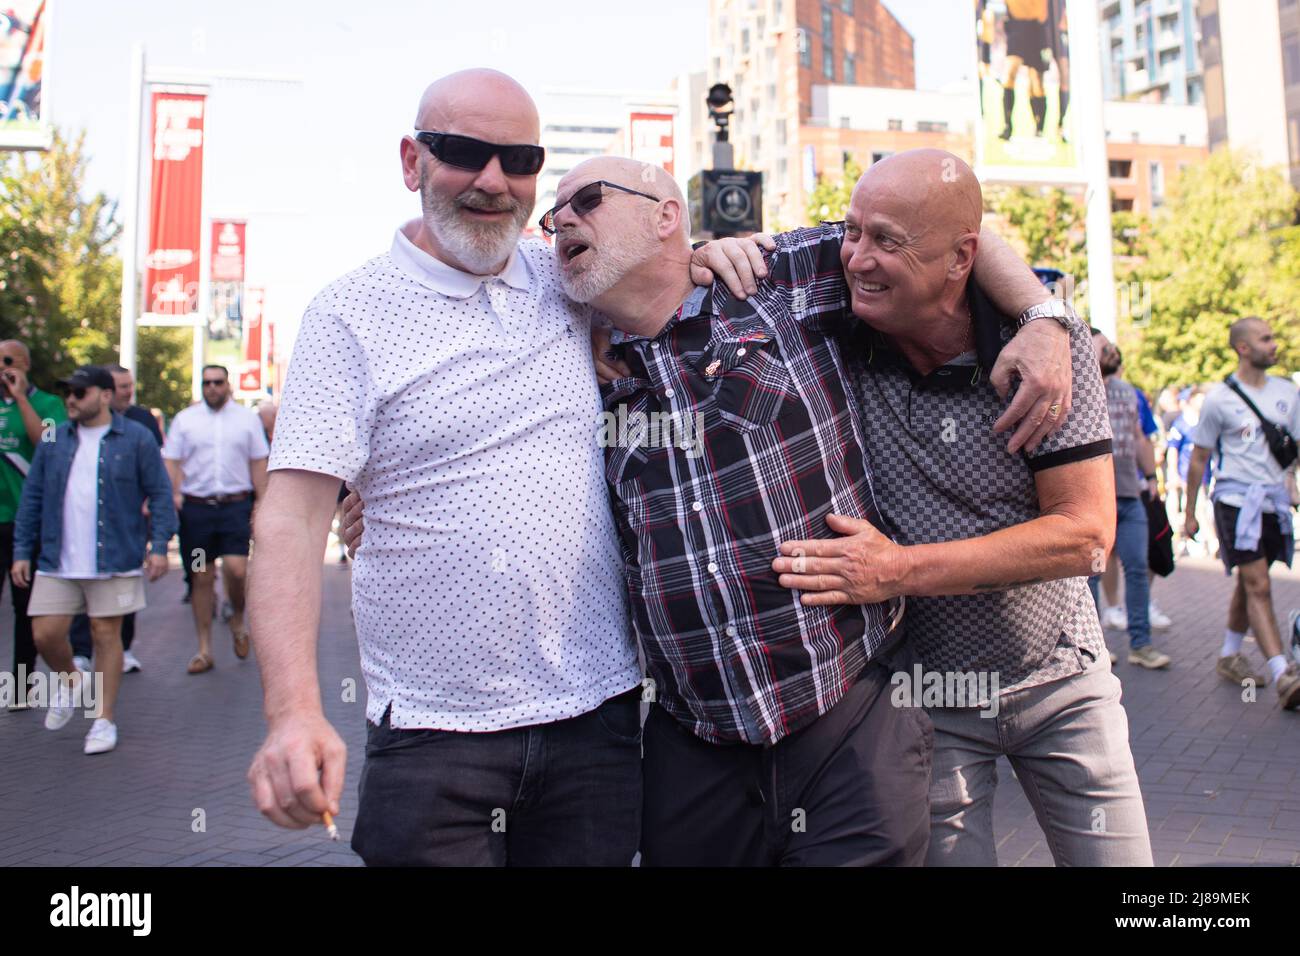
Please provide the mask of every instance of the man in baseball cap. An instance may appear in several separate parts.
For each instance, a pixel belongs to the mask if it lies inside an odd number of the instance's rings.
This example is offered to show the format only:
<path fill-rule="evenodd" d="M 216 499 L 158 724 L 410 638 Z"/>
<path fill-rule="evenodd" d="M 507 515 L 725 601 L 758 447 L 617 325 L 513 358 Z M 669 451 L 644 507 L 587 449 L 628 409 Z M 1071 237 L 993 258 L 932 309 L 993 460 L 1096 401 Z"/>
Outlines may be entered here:
<path fill-rule="evenodd" d="M 87 365 L 78 368 L 68 377 L 58 380 L 57 384 L 65 393 L 71 393 L 81 389 L 97 388 L 106 389 L 111 391 L 115 389 L 115 383 L 111 374 L 101 366 Z"/>
<path fill-rule="evenodd" d="M 111 409 L 114 379 L 106 369 L 85 365 L 60 382 L 70 420 L 59 425 L 51 438 L 36 448 L 18 508 L 11 576 L 16 586 L 33 586 L 29 608 L 36 647 L 57 677 L 44 725 L 58 731 L 72 719 L 78 697 L 96 719 L 86 737 L 84 753 L 95 754 L 113 750 L 117 742 L 114 708 L 122 671 L 121 616 L 145 607 L 144 575 L 153 581 L 167 571 L 167 546 L 177 524 L 169 480 L 157 444 L 147 429 Z M 95 666 L 101 674 L 82 675 L 74 666 L 68 637 L 72 616 L 84 613 L 90 617 Z M 34 585 L 32 563 L 39 543 Z M 147 498 L 150 518 L 146 520 L 142 507 Z"/>

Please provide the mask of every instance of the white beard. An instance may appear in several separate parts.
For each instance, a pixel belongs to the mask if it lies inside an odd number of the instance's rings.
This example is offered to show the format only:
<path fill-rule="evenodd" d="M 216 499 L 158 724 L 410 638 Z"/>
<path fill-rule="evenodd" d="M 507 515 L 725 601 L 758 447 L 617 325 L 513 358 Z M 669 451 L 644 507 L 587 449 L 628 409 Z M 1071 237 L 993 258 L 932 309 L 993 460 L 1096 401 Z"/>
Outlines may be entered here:
<path fill-rule="evenodd" d="M 510 219 L 501 223 L 488 222 L 478 223 L 466 221 L 460 204 L 466 194 L 450 199 L 435 195 L 421 182 L 421 193 L 425 225 L 443 248 L 472 273 L 478 275 L 490 274 L 513 253 L 533 208 L 516 202 Z"/>
<path fill-rule="evenodd" d="M 589 249 L 584 255 L 592 261 L 585 263 L 581 272 L 571 274 L 561 269 L 561 281 L 567 295 L 576 302 L 588 303 L 604 294 L 632 270 L 658 253 L 660 242 L 646 228 L 622 243 L 615 243 L 601 250 Z"/>

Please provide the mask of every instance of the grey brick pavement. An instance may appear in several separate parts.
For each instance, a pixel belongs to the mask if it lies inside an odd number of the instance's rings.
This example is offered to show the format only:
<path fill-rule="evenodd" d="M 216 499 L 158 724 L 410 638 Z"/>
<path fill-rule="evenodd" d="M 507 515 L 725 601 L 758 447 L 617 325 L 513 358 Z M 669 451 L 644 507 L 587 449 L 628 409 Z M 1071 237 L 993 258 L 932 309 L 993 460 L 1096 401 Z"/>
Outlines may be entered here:
<path fill-rule="evenodd" d="M 364 739 L 364 692 L 348 605 L 348 568 L 326 564 L 320 667 L 326 712 L 351 748 L 340 825 L 343 842 L 330 843 L 321 830 L 281 831 L 259 815 L 251 804 L 243 774 L 264 733 L 257 666 L 235 659 L 228 639 L 217 640 L 217 667 L 206 675 L 188 676 L 183 668 L 195 649 L 188 607 L 179 603 L 182 585 L 178 570 L 149 587 L 150 606 L 139 618 L 136 650 L 146 669 L 125 677 L 119 708 L 120 745 L 111 755 L 83 756 L 78 720 L 58 733 L 46 732 L 40 712 L 0 713 L 0 865 L 272 865 L 319 866 L 359 864 L 348 846 Z M 1268 687 L 1252 705 L 1213 674 L 1230 584 L 1216 563 L 1186 559 L 1172 579 L 1157 583 L 1156 597 L 1175 621 L 1174 630 L 1156 640 L 1176 661 L 1168 672 L 1146 672 L 1123 662 L 1124 636 L 1109 632 L 1111 647 L 1121 654 L 1120 677 L 1158 865 L 1297 865 L 1300 854 L 1300 715 L 1280 712 Z M 1005 761 L 994 813 L 1003 865 L 1051 865 L 1043 834 Z M 1275 574 L 1275 597 L 1280 613 L 1300 605 L 1300 575 Z M 0 612 L 0 663 L 12 662 L 12 617 L 7 588 Z M 357 703 L 343 703 L 343 680 L 357 681 Z M 195 810 L 204 810 L 206 831 L 193 832 Z"/>

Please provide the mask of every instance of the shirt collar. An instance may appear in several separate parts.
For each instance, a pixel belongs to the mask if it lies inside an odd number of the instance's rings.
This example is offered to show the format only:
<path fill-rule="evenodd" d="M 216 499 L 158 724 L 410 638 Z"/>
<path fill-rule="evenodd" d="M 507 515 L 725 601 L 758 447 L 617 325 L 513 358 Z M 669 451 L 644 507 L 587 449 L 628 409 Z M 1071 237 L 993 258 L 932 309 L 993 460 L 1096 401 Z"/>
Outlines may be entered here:
<path fill-rule="evenodd" d="M 702 313 L 706 296 L 711 292 L 712 286 L 696 286 L 691 293 L 664 327 L 655 337 L 661 335 L 683 317 L 694 317 Z M 641 340 L 647 340 L 651 337 L 626 333 L 617 328 L 612 328 L 611 333 L 610 345 L 620 345 L 627 342 Z"/>
<path fill-rule="evenodd" d="M 466 299 L 475 295 L 486 282 L 501 281 L 515 289 L 527 291 L 529 287 L 529 268 L 517 245 L 500 273 L 492 276 L 479 276 L 464 272 L 444 263 L 417 246 L 399 228 L 395 233 L 390 255 L 398 267 L 424 286 L 451 298 Z"/>
<path fill-rule="evenodd" d="M 900 367 L 918 381 L 951 383 L 955 386 L 974 386 L 987 379 L 1005 343 L 1003 333 L 1010 320 L 1000 314 L 987 295 L 974 281 L 970 280 L 967 287 L 967 301 L 972 319 L 975 347 L 952 358 L 926 376 L 920 376 L 906 359 L 879 333 L 864 324 L 866 335 L 867 364 L 888 364 Z"/>
<path fill-rule="evenodd" d="M 115 433 L 120 433 L 124 431 L 124 419 L 122 414 L 115 411 L 112 411 L 110 421 L 107 425 L 108 432 Z M 68 419 L 73 434 L 77 433 L 82 426 L 73 419 Z"/>

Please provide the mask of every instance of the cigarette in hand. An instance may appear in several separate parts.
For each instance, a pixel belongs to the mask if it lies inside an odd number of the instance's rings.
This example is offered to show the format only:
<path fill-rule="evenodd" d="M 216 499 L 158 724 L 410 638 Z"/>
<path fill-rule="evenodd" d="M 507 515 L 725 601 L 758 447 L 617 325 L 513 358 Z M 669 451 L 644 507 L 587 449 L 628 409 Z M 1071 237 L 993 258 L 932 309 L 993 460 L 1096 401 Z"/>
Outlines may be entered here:
<path fill-rule="evenodd" d="M 327 810 L 322 814 L 322 821 L 327 830 L 328 835 L 331 840 L 337 842 L 339 839 L 339 833 L 331 815 Z"/>

